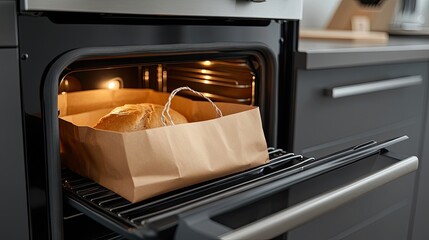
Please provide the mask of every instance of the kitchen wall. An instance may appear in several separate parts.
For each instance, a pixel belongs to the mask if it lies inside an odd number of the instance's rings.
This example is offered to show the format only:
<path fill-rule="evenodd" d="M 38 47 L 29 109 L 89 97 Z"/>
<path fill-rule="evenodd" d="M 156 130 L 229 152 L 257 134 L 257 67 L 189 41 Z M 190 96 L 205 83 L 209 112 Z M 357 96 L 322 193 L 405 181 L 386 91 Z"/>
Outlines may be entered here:
<path fill-rule="evenodd" d="M 423 24 L 427 27 L 429 27 L 429 0 L 419 0 L 417 3 L 419 7 L 419 13 L 423 16 L 425 20 L 425 24 Z"/>
<path fill-rule="evenodd" d="M 341 0 L 303 0 L 303 18 L 301 22 L 301 27 L 306 28 L 323 28 L 326 26 Z"/>
<path fill-rule="evenodd" d="M 341 0 L 303 0 L 304 5 L 303 18 L 301 22 L 301 26 L 305 28 L 323 28 L 326 26 Z M 420 15 L 426 20 L 424 24 L 425 26 L 429 27 L 429 0 L 417 0 L 417 5 L 418 7 L 417 11 L 417 15 Z"/>

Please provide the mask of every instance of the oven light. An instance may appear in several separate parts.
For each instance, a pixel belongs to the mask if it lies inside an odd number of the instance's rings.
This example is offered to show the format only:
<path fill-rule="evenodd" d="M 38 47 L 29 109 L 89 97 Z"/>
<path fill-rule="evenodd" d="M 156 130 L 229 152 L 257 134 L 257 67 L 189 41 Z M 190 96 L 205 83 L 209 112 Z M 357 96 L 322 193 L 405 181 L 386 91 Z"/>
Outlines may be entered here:
<path fill-rule="evenodd" d="M 110 81 L 108 84 L 108 88 L 111 89 L 118 89 L 119 87 L 119 85 L 117 81 Z"/>
<path fill-rule="evenodd" d="M 121 78 L 117 77 L 118 78 L 109 79 L 111 80 L 106 81 L 106 85 L 105 85 L 107 89 L 115 90 L 116 89 L 122 88 L 123 80 Z"/>
<path fill-rule="evenodd" d="M 166 85 L 167 81 L 167 71 L 164 70 L 162 73 L 162 78 L 164 81 L 163 80 L 163 84 L 162 88 L 163 92 L 167 92 L 167 83 Z"/>
<path fill-rule="evenodd" d="M 163 68 L 162 64 L 158 64 L 157 69 L 157 79 L 158 87 L 158 91 L 162 91 L 163 87 Z"/>
<path fill-rule="evenodd" d="M 211 76 L 207 75 L 206 74 L 203 78 L 207 80 L 210 80 L 211 78 Z"/>
<path fill-rule="evenodd" d="M 149 85 L 149 71 L 147 68 L 144 72 L 144 83 L 147 88 Z"/>
<path fill-rule="evenodd" d="M 209 72 L 209 71 L 205 69 L 201 69 L 201 73 L 206 74 L 210 73 Z"/>
<path fill-rule="evenodd" d="M 202 63 L 203 65 L 208 66 L 212 65 L 212 62 L 210 61 L 203 61 Z"/>

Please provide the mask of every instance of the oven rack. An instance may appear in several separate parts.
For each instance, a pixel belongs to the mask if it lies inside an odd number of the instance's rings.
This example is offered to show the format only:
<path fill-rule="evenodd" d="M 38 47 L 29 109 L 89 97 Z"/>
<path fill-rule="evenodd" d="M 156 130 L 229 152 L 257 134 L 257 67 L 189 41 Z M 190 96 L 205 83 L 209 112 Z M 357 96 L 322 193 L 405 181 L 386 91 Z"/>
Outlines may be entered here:
<path fill-rule="evenodd" d="M 153 234 L 153 230 L 148 228 L 147 220 L 156 216 L 170 212 L 175 213 L 183 211 L 205 204 L 210 197 L 217 196 L 225 197 L 237 193 L 237 189 L 241 191 L 247 190 L 246 185 L 253 187 L 255 183 L 264 184 L 260 179 L 268 178 L 277 173 L 299 168 L 306 164 L 314 161 L 314 158 L 305 158 L 302 156 L 287 152 L 281 149 L 269 148 L 269 152 L 270 162 L 266 164 L 252 169 L 228 176 L 198 184 L 155 197 L 150 199 L 135 203 L 130 202 L 113 192 L 89 179 L 81 176 L 67 169 L 63 169 L 62 174 L 62 182 L 65 202 L 77 209 L 96 221 L 118 233 L 130 239 L 150 239 Z M 165 226 L 161 226 L 162 231 L 156 231 L 156 238 L 172 238 L 177 222 L 177 213 L 166 219 Z"/>

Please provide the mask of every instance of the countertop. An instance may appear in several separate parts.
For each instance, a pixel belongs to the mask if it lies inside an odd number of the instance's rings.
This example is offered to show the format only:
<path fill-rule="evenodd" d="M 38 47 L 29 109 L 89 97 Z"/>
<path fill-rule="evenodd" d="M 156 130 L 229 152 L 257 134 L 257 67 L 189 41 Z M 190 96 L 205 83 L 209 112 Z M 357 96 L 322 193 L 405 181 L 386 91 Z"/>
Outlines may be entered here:
<path fill-rule="evenodd" d="M 295 60 L 299 69 L 319 69 L 358 66 L 374 64 L 417 61 L 422 61 L 429 60 L 429 36 L 421 37 L 416 37 L 390 36 L 388 42 L 384 43 L 368 43 L 348 41 L 332 40 L 319 40 L 299 39 L 298 53 L 296 53 Z"/>

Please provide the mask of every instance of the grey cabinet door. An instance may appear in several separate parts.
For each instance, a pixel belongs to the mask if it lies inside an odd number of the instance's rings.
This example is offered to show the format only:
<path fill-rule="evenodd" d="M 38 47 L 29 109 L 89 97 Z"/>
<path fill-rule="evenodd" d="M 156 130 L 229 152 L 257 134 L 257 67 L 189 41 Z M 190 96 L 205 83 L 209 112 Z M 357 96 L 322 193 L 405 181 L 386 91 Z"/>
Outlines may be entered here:
<path fill-rule="evenodd" d="M 310 239 L 325 240 L 337 240 L 341 239 L 354 240 L 377 240 L 382 239 L 403 240 L 407 239 L 411 216 L 411 211 L 413 203 L 413 185 L 415 177 L 415 172 L 401 177 L 378 188 L 323 215 L 288 232 L 287 237 L 288 240 L 306 240 Z M 364 161 L 359 161 L 347 167 L 336 171 L 330 172 L 317 178 L 308 180 L 304 182 L 294 185 L 289 192 L 289 204 L 293 205 L 332 189 L 339 185 L 341 186 L 367 171 L 374 169 L 383 168 L 378 162 Z M 393 153 L 388 153 L 393 157 L 402 158 Z"/>
<path fill-rule="evenodd" d="M 396 152 L 407 154 L 417 154 L 421 134 L 422 116 L 424 105 L 424 95 L 428 70 L 425 62 L 409 63 L 322 70 L 298 71 L 296 108 L 293 149 L 295 153 L 300 153 L 309 156 L 319 157 L 339 150 L 345 147 L 355 145 L 365 141 L 374 139 L 380 141 L 400 135 L 408 135 L 410 140 L 400 146 L 401 150 Z M 338 93 L 348 92 L 347 96 L 337 97 L 331 96 L 334 91 Z"/>
<path fill-rule="evenodd" d="M 381 239 L 398 240 L 403 240 L 407 239 L 408 231 L 410 225 L 413 191 L 413 185 L 415 174 L 411 174 L 403 177 L 387 184 L 382 187 L 371 192 L 328 213 L 293 230 L 289 231 L 288 236 L 288 240 L 307 240 L 311 239 L 324 240 L 337 240 L 341 239 L 354 240 L 377 240 Z M 326 179 L 318 179 L 318 181 L 308 181 L 293 187 L 289 193 L 291 197 L 289 199 L 291 203 L 298 202 L 310 196 L 316 195 L 326 189 L 328 189 L 335 184 L 334 178 L 337 182 L 341 182 L 355 175 L 359 171 L 345 171 L 340 174 L 332 174 L 324 176 Z M 371 166 L 361 166 L 359 167 L 366 168 Z"/>
<path fill-rule="evenodd" d="M 428 68 L 426 62 L 417 62 L 335 69 L 301 70 L 297 71 L 297 94 L 293 148 L 294 152 L 309 156 L 320 157 L 369 140 L 381 141 L 402 135 L 408 135 L 410 139 L 393 147 L 392 151 L 404 154 L 418 155 L 421 142 Z M 411 224 L 416 174 L 401 178 L 308 223 L 288 233 L 288 240 L 325 239 L 393 239 L 402 240 L 408 238 Z M 317 193 L 354 175 L 357 172 L 346 172 L 335 175 L 326 175 L 324 181 L 309 181 L 291 190 L 289 200 L 295 202 Z"/>
<path fill-rule="evenodd" d="M 424 138 L 422 145 L 423 146 L 421 159 L 419 165 L 418 179 L 418 183 L 416 189 L 416 195 L 413 226 L 412 233 L 412 240 L 425 240 L 429 239 L 429 110 L 429 93 L 427 93 L 426 104 L 426 114 Z"/>
<path fill-rule="evenodd" d="M 0 204 L 3 208 L 0 215 L 0 235 L 2 239 L 28 239 L 28 229 L 27 206 L 26 183 L 24 160 L 23 138 L 21 110 L 20 89 L 18 67 L 18 49 L 0 49 L 0 109 L 2 109 L 2 114 L 0 120 L 0 187 L 1 191 Z"/>

